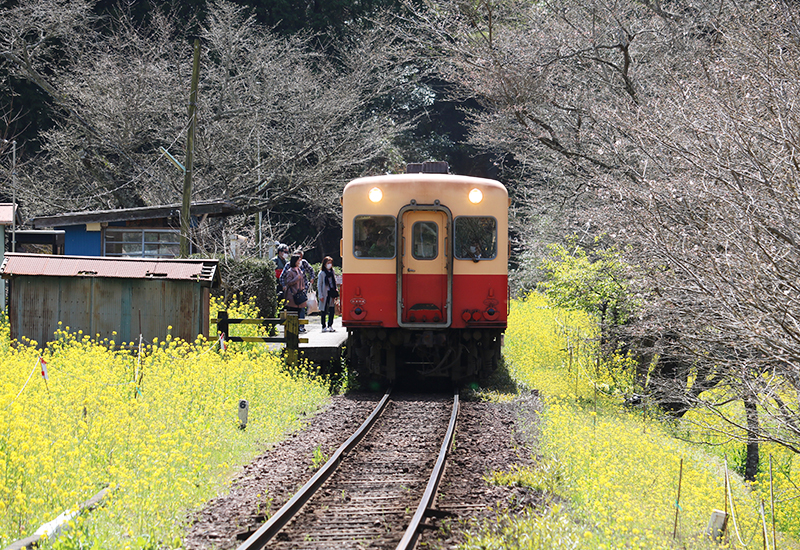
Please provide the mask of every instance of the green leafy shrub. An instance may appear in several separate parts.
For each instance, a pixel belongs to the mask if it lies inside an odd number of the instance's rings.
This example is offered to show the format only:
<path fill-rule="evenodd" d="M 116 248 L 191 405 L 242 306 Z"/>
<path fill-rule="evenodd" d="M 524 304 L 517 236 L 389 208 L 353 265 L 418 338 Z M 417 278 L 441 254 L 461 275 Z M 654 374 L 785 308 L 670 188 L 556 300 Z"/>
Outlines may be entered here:
<path fill-rule="evenodd" d="M 641 350 L 635 349 L 637 345 L 628 338 L 629 325 L 635 321 L 639 305 L 631 284 L 632 267 L 623 261 L 619 252 L 616 248 L 601 249 L 599 238 L 594 244 L 596 249 L 591 252 L 576 244 L 571 244 L 569 249 L 562 245 L 550 245 L 550 256 L 543 261 L 546 279 L 540 286 L 550 303 L 559 308 L 571 311 L 586 313 L 596 320 L 599 328 L 599 353 L 595 366 L 597 377 L 600 370 L 605 370 L 610 376 L 610 383 L 616 393 L 632 393 L 645 383 L 642 376 L 637 377 L 639 365 L 637 361 Z"/>
<path fill-rule="evenodd" d="M 277 284 L 275 272 L 276 266 L 271 260 L 256 258 L 245 258 L 233 259 L 229 257 L 219 259 L 220 272 L 222 281 L 221 287 L 212 290 L 212 296 L 218 297 L 227 306 L 237 295 L 244 303 L 250 298 L 254 298 L 256 307 L 264 318 L 271 318 L 276 316 L 278 309 L 276 288 Z M 217 313 L 212 311 L 212 317 Z"/>
<path fill-rule="evenodd" d="M 550 256 L 543 262 L 548 278 L 541 286 L 549 300 L 555 306 L 570 310 L 583 311 L 597 318 L 601 327 L 623 325 L 630 320 L 637 307 L 628 279 L 629 266 L 623 261 L 616 249 L 600 250 L 590 257 L 585 249 L 578 246 L 572 247 L 572 251 L 561 245 L 550 245 Z"/>

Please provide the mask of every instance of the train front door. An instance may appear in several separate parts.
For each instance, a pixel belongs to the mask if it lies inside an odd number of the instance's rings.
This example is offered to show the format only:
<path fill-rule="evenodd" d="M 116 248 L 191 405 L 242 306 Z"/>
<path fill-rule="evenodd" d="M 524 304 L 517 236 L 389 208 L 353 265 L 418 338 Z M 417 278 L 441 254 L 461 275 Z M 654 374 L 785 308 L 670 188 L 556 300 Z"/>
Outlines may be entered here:
<path fill-rule="evenodd" d="M 411 209 L 401 212 L 400 218 L 402 226 L 399 266 L 400 281 L 399 290 L 401 307 L 398 321 L 401 326 L 428 327 L 432 328 L 449 326 L 451 317 L 449 308 L 451 300 L 452 277 L 451 272 L 450 233 L 451 221 L 449 212 L 441 207 L 432 206 L 427 209 Z"/>

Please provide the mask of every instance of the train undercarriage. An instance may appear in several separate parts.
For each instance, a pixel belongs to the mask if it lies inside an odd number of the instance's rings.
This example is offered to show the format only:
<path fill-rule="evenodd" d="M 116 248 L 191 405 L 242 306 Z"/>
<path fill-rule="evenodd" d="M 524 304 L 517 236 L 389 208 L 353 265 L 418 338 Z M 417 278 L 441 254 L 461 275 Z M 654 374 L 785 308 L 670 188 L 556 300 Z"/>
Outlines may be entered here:
<path fill-rule="evenodd" d="M 497 369 L 501 355 L 503 328 L 479 328 L 436 330 L 414 330 L 399 328 L 351 328 L 348 335 L 347 352 L 349 367 L 363 382 L 394 383 L 434 382 L 465 383 L 485 379 Z"/>

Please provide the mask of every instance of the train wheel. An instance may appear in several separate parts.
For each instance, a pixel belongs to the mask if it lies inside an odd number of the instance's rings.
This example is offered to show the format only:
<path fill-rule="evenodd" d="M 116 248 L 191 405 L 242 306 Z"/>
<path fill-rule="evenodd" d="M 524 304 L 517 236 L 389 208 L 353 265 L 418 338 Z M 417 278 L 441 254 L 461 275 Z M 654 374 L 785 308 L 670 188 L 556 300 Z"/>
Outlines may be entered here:
<path fill-rule="evenodd" d="M 355 374 L 359 388 L 368 391 L 381 391 L 390 385 L 393 379 L 394 365 L 388 358 L 383 342 L 376 340 L 376 331 L 359 330 L 350 332 L 348 339 L 348 366 L 351 372 Z"/>

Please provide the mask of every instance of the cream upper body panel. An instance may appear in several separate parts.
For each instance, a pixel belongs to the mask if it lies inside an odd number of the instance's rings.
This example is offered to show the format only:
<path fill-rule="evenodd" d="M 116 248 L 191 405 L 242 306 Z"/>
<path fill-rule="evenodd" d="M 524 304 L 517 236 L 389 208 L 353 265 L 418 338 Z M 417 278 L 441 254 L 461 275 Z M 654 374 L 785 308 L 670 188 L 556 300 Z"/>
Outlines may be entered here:
<path fill-rule="evenodd" d="M 497 223 L 497 255 L 491 260 L 484 259 L 477 261 L 453 259 L 454 275 L 506 273 L 508 261 L 508 194 L 506 188 L 495 180 L 457 175 L 416 173 L 367 177 L 354 180 L 347 184 L 342 195 L 343 213 L 343 270 L 348 273 L 396 273 L 396 259 L 368 259 L 356 257 L 353 252 L 354 220 L 357 216 L 398 216 L 400 209 L 414 202 L 418 205 L 431 205 L 438 204 L 448 209 L 454 219 L 460 216 L 482 216 L 495 218 Z M 477 203 L 470 200 L 470 192 L 474 189 L 480 190 L 481 198 Z"/>

